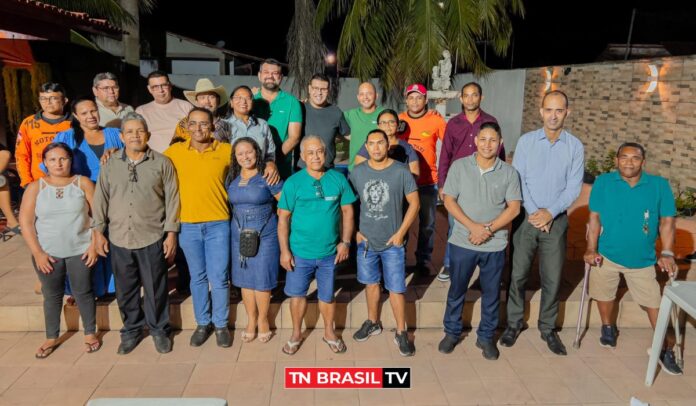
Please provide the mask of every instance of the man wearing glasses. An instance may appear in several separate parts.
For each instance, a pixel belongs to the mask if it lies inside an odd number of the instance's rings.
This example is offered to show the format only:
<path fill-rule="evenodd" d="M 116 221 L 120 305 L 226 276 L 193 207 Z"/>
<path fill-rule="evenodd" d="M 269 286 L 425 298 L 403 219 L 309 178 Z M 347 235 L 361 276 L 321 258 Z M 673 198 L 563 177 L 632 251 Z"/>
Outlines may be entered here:
<path fill-rule="evenodd" d="M 278 205 L 279 211 L 278 236 L 281 253 L 280 264 L 288 271 L 284 293 L 291 298 L 290 307 L 293 329 L 290 339 L 282 349 L 288 356 L 296 353 L 302 341 L 302 323 L 307 307 L 306 295 L 312 279 L 316 278 L 320 312 L 324 321 L 323 340 L 335 354 L 346 352 L 345 342 L 336 335 L 334 327 L 334 288 L 335 266 L 348 258 L 354 223 L 352 204 L 356 198 L 346 178 L 340 172 L 325 168 L 326 145 L 318 135 L 308 135 L 303 139 L 300 148 L 302 158 L 308 166 L 293 175 L 285 182 Z"/>
<path fill-rule="evenodd" d="M 325 165 L 328 169 L 334 167 L 335 153 L 335 140 L 337 136 L 345 137 L 350 135 L 350 128 L 344 117 L 342 110 L 335 105 L 328 103 L 328 98 L 330 90 L 330 82 L 327 76 L 323 74 L 315 74 L 310 81 L 308 88 L 309 99 L 303 105 L 304 109 L 304 135 L 318 135 L 324 142 L 326 146 L 326 160 Z M 305 161 L 300 160 L 298 165 L 302 168 L 306 167 Z"/>
<path fill-rule="evenodd" d="M 112 72 L 102 72 L 94 76 L 93 83 L 93 92 L 98 109 L 100 120 L 99 125 L 102 127 L 120 127 L 122 118 L 127 114 L 134 111 L 132 107 L 119 101 L 120 89 L 117 78 Z"/>
<path fill-rule="evenodd" d="M 179 99 L 173 98 L 171 91 L 172 87 L 167 74 L 162 71 L 154 71 L 149 74 L 147 80 L 147 87 L 154 100 L 151 102 L 140 106 L 134 111 L 144 117 L 150 130 L 151 136 L 148 144 L 150 148 L 160 153 L 167 149 L 171 142 L 177 125 L 182 118 L 186 116 L 193 106 L 186 101 Z"/>
<path fill-rule="evenodd" d="M 166 259 L 172 258 L 176 254 L 177 242 L 176 234 L 179 229 L 179 195 L 176 175 L 174 167 L 169 159 L 148 147 L 149 133 L 145 119 L 137 113 L 128 113 L 122 121 L 121 136 L 125 148 L 114 153 L 102 168 L 98 179 L 93 202 L 93 218 L 98 254 L 105 256 L 110 252 L 116 287 L 116 297 L 123 323 L 121 331 L 121 343 L 118 349 L 118 354 L 129 354 L 142 339 L 143 327 L 147 325 L 158 352 L 165 353 L 171 351 Z M 104 235 L 108 225 L 109 241 Z M 144 298 L 140 297 L 141 287 L 144 291 Z"/>

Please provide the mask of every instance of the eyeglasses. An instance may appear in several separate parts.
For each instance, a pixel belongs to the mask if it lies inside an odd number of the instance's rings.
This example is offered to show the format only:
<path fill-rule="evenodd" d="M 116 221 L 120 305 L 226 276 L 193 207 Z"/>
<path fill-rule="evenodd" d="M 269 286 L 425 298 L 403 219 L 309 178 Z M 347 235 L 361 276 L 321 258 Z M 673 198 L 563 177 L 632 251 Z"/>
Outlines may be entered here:
<path fill-rule="evenodd" d="M 166 84 L 153 85 L 149 86 L 151 89 L 156 90 L 162 90 L 168 88 L 172 84 L 168 83 L 164 83 Z"/>
<path fill-rule="evenodd" d="M 386 120 L 384 121 L 379 121 L 378 124 L 381 125 L 397 125 L 397 121 L 395 120 Z"/>
<path fill-rule="evenodd" d="M 49 102 L 51 103 L 63 100 L 63 97 L 57 96 L 51 96 L 49 97 L 40 97 L 38 98 L 39 102 Z"/>
<path fill-rule="evenodd" d="M 121 88 L 118 86 L 104 86 L 102 87 L 97 87 L 98 90 L 105 92 L 113 91 L 114 92 L 118 91 Z"/>
<path fill-rule="evenodd" d="M 322 186 L 319 180 L 315 180 L 313 183 L 313 187 L 315 188 L 315 193 L 316 197 L 320 199 L 324 199 L 325 197 Z"/>
<path fill-rule="evenodd" d="M 328 87 L 326 88 L 320 88 L 312 86 L 310 86 L 310 87 L 313 92 L 322 93 L 328 93 L 329 89 Z"/>
<path fill-rule="evenodd" d="M 252 100 L 253 99 L 249 97 L 239 96 L 235 96 L 231 98 L 234 100 L 232 101 L 239 102 L 245 101 L 249 104 Z"/>
<path fill-rule="evenodd" d="M 282 73 L 281 71 L 265 71 L 265 70 L 260 73 L 263 75 L 270 75 L 275 77 L 279 77 L 283 74 Z"/>
<path fill-rule="evenodd" d="M 192 128 L 199 127 L 203 129 L 207 129 L 210 128 L 211 124 L 212 123 L 206 122 L 200 122 L 190 121 L 186 124 L 188 128 Z"/>
<path fill-rule="evenodd" d="M 128 164 L 129 178 L 129 182 L 137 182 L 138 178 L 136 170 L 136 164 L 132 162 L 129 162 Z"/>

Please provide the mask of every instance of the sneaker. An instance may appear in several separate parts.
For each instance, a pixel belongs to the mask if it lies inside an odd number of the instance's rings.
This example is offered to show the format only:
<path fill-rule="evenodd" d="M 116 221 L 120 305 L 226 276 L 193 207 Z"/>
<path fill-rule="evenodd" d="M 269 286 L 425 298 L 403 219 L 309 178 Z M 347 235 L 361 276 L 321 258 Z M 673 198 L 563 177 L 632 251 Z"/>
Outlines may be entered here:
<path fill-rule="evenodd" d="M 694 252 L 685 256 L 685 260 L 692 262 L 696 262 L 696 252 Z"/>
<path fill-rule="evenodd" d="M 676 362 L 675 357 L 673 350 L 669 349 L 664 349 L 666 350 L 662 350 L 658 361 L 664 371 L 671 375 L 682 375 L 683 373 L 682 369 L 678 366 Z"/>
<path fill-rule="evenodd" d="M 411 356 L 415 353 L 415 349 L 408 339 L 408 335 L 407 331 L 402 331 L 401 333 L 397 332 L 395 335 L 394 342 L 397 346 L 401 356 Z"/>
<path fill-rule="evenodd" d="M 382 327 L 380 322 L 374 323 L 370 319 L 365 320 L 360 329 L 354 333 L 353 337 L 355 341 L 361 342 L 366 341 L 369 337 L 374 335 L 378 335 L 382 333 Z"/>
<path fill-rule="evenodd" d="M 475 342 L 476 347 L 482 350 L 482 354 L 485 359 L 490 360 L 497 360 L 499 357 L 499 351 L 494 341 L 485 341 L 477 339 L 476 344 Z"/>
<path fill-rule="evenodd" d="M 444 354 L 448 354 L 452 352 L 457 344 L 458 344 L 459 340 L 458 338 L 450 335 L 446 335 L 440 342 L 438 346 L 438 351 Z"/>
<path fill-rule="evenodd" d="M 450 272 L 449 267 L 447 267 L 443 266 L 437 276 L 437 280 L 442 282 L 446 282 L 450 280 Z"/>
<path fill-rule="evenodd" d="M 618 331 L 615 325 L 602 325 L 601 330 L 600 345 L 604 347 L 615 348 L 616 346 Z"/>

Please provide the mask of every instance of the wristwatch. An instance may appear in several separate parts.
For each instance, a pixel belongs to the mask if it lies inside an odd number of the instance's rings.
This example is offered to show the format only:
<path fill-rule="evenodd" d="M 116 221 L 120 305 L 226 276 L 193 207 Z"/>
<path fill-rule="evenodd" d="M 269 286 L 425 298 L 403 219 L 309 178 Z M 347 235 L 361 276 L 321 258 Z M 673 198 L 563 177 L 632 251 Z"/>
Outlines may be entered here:
<path fill-rule="evenodd" d="M 661 256 L 666 257 L 673 257 L 675 256 L 674 252 L 667 250 L 662 250 L 661 252 Z"/>
<path fill-rule="evenodd" d="M 345 245 L 348 248 L 352 247 L 351 246 L 351 242 L 349 241 L 341 241 L 341 244 Z"/>
<path fill-rule="evenodd" d="M 492 231 L 491 226 L 487 225 L 485 225 L 484 228 L 486 230 L 489 232 L 493 233 L 493 229 Z"/>

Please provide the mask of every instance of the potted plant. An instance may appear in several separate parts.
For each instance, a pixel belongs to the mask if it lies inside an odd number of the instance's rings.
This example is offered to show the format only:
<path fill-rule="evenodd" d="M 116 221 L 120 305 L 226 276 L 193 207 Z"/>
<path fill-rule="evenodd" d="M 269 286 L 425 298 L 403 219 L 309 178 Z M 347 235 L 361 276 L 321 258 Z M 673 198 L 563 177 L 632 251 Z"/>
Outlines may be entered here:
<path fill-rule="evenodd" d="M 690 217 L 696 214 L 696 191 L 692 190 L 681 190 L 678 184 L 677 189 L 677 196 L 675 199 L 675 204 L 677 211 L 677 215 L 680 217 Z"/>

